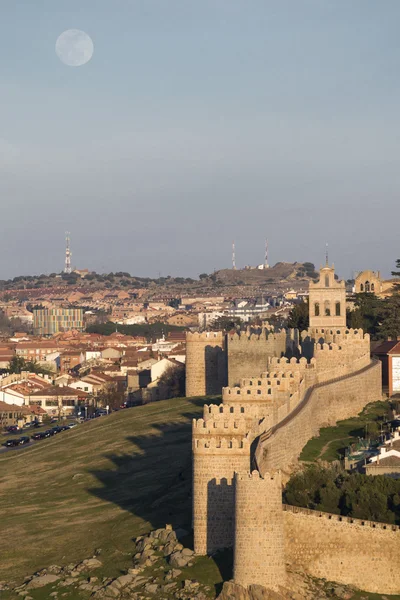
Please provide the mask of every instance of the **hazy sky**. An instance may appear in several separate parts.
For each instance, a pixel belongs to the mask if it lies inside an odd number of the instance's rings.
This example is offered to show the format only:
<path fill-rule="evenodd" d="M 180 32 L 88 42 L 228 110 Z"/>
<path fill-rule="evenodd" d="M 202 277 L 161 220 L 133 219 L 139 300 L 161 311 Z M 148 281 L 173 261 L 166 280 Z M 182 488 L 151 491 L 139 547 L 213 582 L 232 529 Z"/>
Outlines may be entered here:
<path fill-rule="evenodd" d="M 2 210 L 0 245 L 0 279 L 18 275 L 57 271 L 63 268 L 64 232 L 70 230 L 74 266 L 102 271 L 123 270 L 139 275 L 195 275 L 231 265 L 231 243 L 235 239 L 237 266 L 262 262 L 266 235 L 270 246 L 270 260 L 322 262 L 326 240 L 340 276 L 350 277 L 354 269 L 375 268 L 388 274 L 400 256 L 399 231 L 400 203 L 400 82 L 400 0 L 0 0 L 0 194 Z M 66 28 L 82 29 L 92 37 L 95 49 L 92 60 L 82 67 L 68 67 L 55 55 L 55 40 Z"/>

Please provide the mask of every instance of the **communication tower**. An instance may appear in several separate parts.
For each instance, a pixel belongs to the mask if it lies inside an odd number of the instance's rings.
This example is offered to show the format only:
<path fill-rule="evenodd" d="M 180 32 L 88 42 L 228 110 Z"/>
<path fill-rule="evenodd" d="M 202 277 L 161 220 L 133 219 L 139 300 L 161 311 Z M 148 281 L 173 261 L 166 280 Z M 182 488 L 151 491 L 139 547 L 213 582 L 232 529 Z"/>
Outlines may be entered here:
<path fill-rule="evenodd" d="M 268 239 L 266 239 L 265 250 L 265 259 L 264 268 L 267 269 L 269 268 L 268 259 Z"/>
<path fill-rule="evenodd" d="M 71 263 L 71 256 L 72 254 L 70 248 L 70 233 L 66 231 L 66 245 L 65 258 L 65 262 L 64 273 L 69 274 L 72 272 Z"/>
<path fill-rule="evenodd" d="M 236 270 L 235 250 L 235 242 L 233 242 L 232 245 L 232 266 L 233 270 Z"/>

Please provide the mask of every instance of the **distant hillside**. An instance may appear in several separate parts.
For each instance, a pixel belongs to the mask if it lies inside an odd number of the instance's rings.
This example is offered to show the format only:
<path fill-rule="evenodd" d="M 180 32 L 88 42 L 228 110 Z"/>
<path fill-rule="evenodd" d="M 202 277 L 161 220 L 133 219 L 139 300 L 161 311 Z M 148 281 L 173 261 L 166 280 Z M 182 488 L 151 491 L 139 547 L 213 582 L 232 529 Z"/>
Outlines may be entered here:
<path fill-rule="evenodd" d="M 225 285 L 255 285 L 302 279 L 314 279 L 318 276 L 312 263 L 297 263 L 278 262 L 274 266 L 267 269 L 241 269 L 239 270 L 227 269 L 215 272 L 216 281 L 223 283 Z"/>

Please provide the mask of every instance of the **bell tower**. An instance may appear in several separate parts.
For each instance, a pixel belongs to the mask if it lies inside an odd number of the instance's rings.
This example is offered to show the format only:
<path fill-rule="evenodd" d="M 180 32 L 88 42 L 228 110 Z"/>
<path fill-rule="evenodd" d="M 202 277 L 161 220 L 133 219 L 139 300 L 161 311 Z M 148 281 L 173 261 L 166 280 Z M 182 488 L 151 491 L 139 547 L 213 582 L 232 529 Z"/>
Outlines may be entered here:
<path fill-rule="evenodd" d="M 310 282 L 309 287 L 309 310 L 310 328 L 346 328 L 346 297 L 345 282 L 335 280 L 335 274 L 334 265 L 330 266 L 327 261 L 325 266 L 320 268 L 320 277 L 318 282 Z"/>

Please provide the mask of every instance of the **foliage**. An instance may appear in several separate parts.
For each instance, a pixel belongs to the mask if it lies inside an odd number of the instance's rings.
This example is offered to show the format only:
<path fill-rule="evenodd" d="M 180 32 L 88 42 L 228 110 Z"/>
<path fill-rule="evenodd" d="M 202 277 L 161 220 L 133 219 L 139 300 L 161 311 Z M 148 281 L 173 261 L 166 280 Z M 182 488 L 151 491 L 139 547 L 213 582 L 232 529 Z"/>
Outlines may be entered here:
<path fill-rule="evenodd" d="M 287 322 L 287 326 L 290 328 L 296 328 L 301 331 L 307 329 L 309 326 L 309 303 L 302 301 L 294 306 L 289 314 Z"/>
<path fill-rule="evenodd" d="M 242 321 L 239 317 L 220 316 L 214 320 L 210 323 L 210 329 L 214 330 L 223 331 L 229 331 L 233 329 L 240 328 Z"/>
<path fill-rule="evenodd" d="M 210 276 L 206 273 L 202 273 L 199 275 L 199 279 L 201 280 L 206 279 Z"/>
<path fill-rule="evenodd" d="M 304 470 L 293 475 L 287 484 L 284 493 L 284 501 L 289 504 L 348 516 L 355 518 L 390 523 L 400 523 L 400 480 L 381 476 L 372 477 L 361 474 L 349 474 L 339 467 L 333 466 L 326 468 L 316 464 L 307 466 Z"/>
<path fill-rule="evenodd" d="M 89 333 L 95 333 L 103 335 L 110 335 L 116 332 L 116 327 L 119 333 L 132 336 L 140 336 L 145 337 L 147 341 L 152 341 L 156 339 L 161 338 L 163 334 L 167 334 L 172 331 L 182 331 L 182 327 L 170 325 L 158 322 L 151 324 L 120 325 L 116 326 L 116 324 L 109 321 L 105 323 L 96 323 L 88 326 L 86 330 Z"/>
<path fill-rule="evenodd" d="M 400 334 L 400 292 L 395 292 L 392 296 L 384 300 L 381 315 L 382 321 L 379 330 L 380 337 L 385 338 L 391 337 L 392 339 L 396 339 Z"/>
<path fill-rule="evenodd" d="M 172 366 L 168 367 L 161 376 L 159 381 L 168 388 L 169 396 L 170 398 L 185 397 L 185 369 L 184 365 L 177 365 Z"/>
<path fill-rule="evenodd" d="M 353 295 L 351 299 L 356 309 L 347 311 L 346 320 L 348 327 L 355 329 L 361 328 L 364 331 L 369 333 L 373 338 L 377 337 L 382 319 L 383 301 L 374 294 L 372 293 L 358 293 Z"/>
<path fill-rule="evenodd" d="M 386 428 L 386 424 L 392 417 L 392 408 L 389 402 L 378 401 L 368 404 L 362 411 L 359 416 L 339 421 L 336 426 L 321 428 L 318 436 L 309 440 L 302 450 L 300 457 L 301 461 L 314 461 L 318 459 L 326 461 L 334 461 L 343 457 L 346 449 L 352 444 L 358 442 L 359 438 L 374 439 L 380 435 L 381 427 Z"/>
<path fill-rule="evenodd" d="M 8 371 L 11 373 L 19 374 L 23 371 L 27 371 L 31 373 L 44 374 L 51 374 L 52 372 L 51 370 L 33 361 L 26 361 L 23 357 L 15 355 L 10 361 Z"/>

